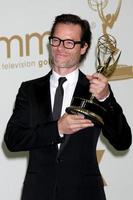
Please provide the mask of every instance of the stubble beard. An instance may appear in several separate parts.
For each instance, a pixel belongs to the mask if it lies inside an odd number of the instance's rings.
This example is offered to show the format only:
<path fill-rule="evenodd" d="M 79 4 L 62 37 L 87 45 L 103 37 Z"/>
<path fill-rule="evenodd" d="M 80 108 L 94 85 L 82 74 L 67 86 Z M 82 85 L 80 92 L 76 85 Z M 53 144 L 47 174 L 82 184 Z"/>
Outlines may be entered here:
<path fill-rule="evenodd" d="M 67 68 L 71 69 L 69 68 L 74 68 L 74 69 L 78 67 L 79 65 L 79 60 L 77 60 L 79 59 L 75 60 L 75 62 L 74 62 L 70 60 L 69 60 L 66 62 L 61 61 L 63 62 L 58 61 L 60 62 L 56 61 L 53 57 L 52 59 L 52 66 L 55 68 Z"/>

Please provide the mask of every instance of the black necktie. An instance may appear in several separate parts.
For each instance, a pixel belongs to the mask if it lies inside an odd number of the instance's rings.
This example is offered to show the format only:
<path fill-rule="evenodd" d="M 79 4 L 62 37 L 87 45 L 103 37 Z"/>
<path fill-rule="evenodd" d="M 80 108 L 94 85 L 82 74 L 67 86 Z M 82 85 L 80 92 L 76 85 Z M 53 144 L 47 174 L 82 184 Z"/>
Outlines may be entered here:
<path fill-rule="evenodd" d="M 60 77 L 58 80 L 58 86 L 56 90 L 54 101 L 53 110 L 53 119 L 55 120 L 59 119 L 59 118 L 61 114 L 62 105 L 63 99 L 64 90 L 63 89 L 63 84 L 67 79 L 64 77 Z"/>

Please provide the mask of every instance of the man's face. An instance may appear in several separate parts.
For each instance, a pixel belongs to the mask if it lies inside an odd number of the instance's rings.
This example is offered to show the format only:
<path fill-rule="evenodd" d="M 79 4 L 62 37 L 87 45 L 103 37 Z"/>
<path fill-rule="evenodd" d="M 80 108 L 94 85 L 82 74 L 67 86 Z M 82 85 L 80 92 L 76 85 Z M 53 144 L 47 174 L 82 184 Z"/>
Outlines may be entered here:
<path fill-rule="evenodd" d="M 72 49 L 68 49 L 63 46 L 63 42 L 62 41 L 58 47 L 51 46 L 51 54 L 52 58 L 53 66 L 55 70 L 59 68 L 69 68 L 76 69 L 74 68 L 78 67 L 80 58 L 86 51 L 87 47 L 87 45 L 86 43 L 82 49 L 80 44 L 76 44 L 74 48 Z M 61 39 L 62 40 L 70 39 L 71 40 L 77 41 L 81 41 L 81 28 L 79 25 L 71 24 L 66 24 L 60 23 L 56 25 L 53 37 L 56 37 Z"/>

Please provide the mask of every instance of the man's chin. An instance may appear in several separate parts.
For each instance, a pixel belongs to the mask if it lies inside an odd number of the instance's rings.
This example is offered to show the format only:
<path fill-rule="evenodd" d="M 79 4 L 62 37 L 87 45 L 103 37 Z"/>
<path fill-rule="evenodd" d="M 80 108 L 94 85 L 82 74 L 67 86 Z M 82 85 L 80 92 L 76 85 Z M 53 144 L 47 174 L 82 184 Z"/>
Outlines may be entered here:
<path fill-rule="evenodd" d="M 62 62 L 61 61 L 59 62 L 54 61 L 53 63 L 53 67 L 54 66 L 58 68 L 75 68 L 76 65 L 77 67 L 76 63 Z"/>
<path fill-rule="evenodd" d="M 53 65 L 59 68 L 70 68 L 70 66 L 68 64 L 64 63 L 56 63 Z"/>

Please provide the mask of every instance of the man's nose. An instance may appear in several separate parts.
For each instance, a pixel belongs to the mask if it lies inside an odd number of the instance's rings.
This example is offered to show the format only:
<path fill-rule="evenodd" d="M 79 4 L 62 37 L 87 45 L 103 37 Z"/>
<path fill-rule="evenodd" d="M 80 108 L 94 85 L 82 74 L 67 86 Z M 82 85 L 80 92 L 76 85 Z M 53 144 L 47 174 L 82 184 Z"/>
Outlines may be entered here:
<path fill-rule="evenodd" d="M 64 48 L 64 43 L 65 42 L 61 41 L 58 47 L 58 49 L 64 49 L 65 47 Z"/>

